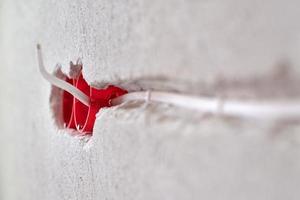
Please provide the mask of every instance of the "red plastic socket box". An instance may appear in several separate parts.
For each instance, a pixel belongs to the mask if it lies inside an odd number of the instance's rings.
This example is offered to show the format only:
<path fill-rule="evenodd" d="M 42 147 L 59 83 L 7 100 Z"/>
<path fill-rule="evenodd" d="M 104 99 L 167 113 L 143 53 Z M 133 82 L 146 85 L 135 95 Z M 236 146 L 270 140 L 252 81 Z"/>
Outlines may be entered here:
<path fill-rule="evenodd" d="M 111 99 L 112 99 L 127 93 L 127 91 L 112 85 L 110 85 L 105 89 L 97 89 L 88 85 L 84 79 L 81 72 L 78 77 L 79 78 L 73 79 L 68 78 L 65 80 L 83 92 L 90 97 L 90 106 L 85 105 L 73 97 L 72 95 L 65 91 L 63 93 L 63 118 L 65 125 L 66 123 L 66 128 L 75 129 L 81 133 L 88 134 L 92 134 L 94 125 L 96 119 L 96 115 L 101 108 L 106 107 L 111 107 Z"/>

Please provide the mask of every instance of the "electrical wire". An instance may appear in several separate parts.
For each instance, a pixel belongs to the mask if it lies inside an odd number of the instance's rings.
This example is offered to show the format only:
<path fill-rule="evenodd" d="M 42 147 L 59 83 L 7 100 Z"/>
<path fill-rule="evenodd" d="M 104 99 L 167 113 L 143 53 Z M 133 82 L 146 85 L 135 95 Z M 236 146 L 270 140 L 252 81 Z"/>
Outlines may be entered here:
<path fill-rule="evenodd" d="M 39 68 L 40 72 L 44 78 L 50 82 L 51 84 L 56 86 L 68 92 L 85 105 L 88 106 L 90 106 L 90 98 L 81 91 L 67 82 L 56 77 L 48 73 L 45 69 L 43 61 L 41 46 L 38 44 L 37 43 L 37 48 L 38 58 Z"/>
<path fill-rule="evenodd" d="M 208 113 L 217 114 L 240 117 L 249 117 L 263 119 L 297 118 L 300 117 L 300 105 L 299 101 L 289 102 L 271 102 L 243 101 L 239 101 L 227 100 L 220 98 L 199 97 L 180 94 L 165 92 L 149 91 L 143 92 L 132 92 L 116 98 L 111 101 L 112 105 L 118 105 L 130 101 L 138 101 L 136 100 L 159 102 L 165 103 L 194 110 Z"/>
<path fill-rule="evenodd" d="M 289 101 L 282 102 L 266 101 L 262 102 L 254 101 L 249 101 L 227 100 L 221 98 L 205 97 L 193 96 L 168 92 L 152 91 L 142 91 L 140 92 L 131 92 L 113 99 L 111 101 L 111 105 L 115 106 L 130 101 L 135 101 L 140 100 L 148 102 L 152 101 L 164 103 L 207 113 L 217 114 L 240 117 L 249 117 L 263 119 L 300 118 L 300 101 Z M 85 105 L 90 107 L 90 98 L 81 91 L 67 82 L 56 77 L 48 73 L 45 69 L 42 56 L 41 46 L 38 44 L 37 46 L 39 69 L 43 77 L 52 84 L 68 92 Z"/>

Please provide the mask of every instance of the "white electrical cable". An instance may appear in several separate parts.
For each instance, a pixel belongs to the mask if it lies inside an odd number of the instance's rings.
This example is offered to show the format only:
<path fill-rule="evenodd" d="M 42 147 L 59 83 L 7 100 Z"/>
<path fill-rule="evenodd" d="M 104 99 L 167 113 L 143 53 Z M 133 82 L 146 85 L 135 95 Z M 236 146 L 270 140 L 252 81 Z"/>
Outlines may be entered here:
<path fill-rule="evenodd" d="M 38 58 L 40 74 L 41 72 L 42 76 L 52 84 L 68 92 L 85 105 L 88 106 L 90 106 L 90 98 L 81 91 L 67 82 L 56 77 L 48 73 L 45 69 L 43 62 L 41 46 L 38 43 L 37 48 Z"/>
<path fill-rule="evenodd" d="M 262 119 L 299 118 L 300 116 L 300 101 L 288 102 L 262 102 L 248 101 L 240 102 L 242 101 L 224 100 L 219 98 L 199 97 L 166 92 L 150 91 L 145 91 L 143 92 L 132 92 L 113 99 L 111 100 L 112 105 L 118 105 L 125 102 L 139 100 L 149 102 L 149 101 L 160 102 L 195 110 L 214 114 L 218 114 L 241 117 L 249 117 Z M 68 92 L 81 102 L 87 106 L 90 106 L 90 98 L 78 89 L 67 82 L 56 77 L 50 74 L 46 71 L 43 63 L 41 47 L 38 43 L 37 47 L 39 67 L 42 76 L 52 84 Z"/>
<path fill-rule="evenodd" d="M 112 105 L 118 105 L 125 102 L 130 101 L 138 100 L 145 101 L 146 98 L 148 101 L 161 102 L 195 110 L 215 114 L 219 114 L 231 116 L 244 117 L 249 117 L 261 119 L 299 118 L 300 116 L 300 102 L 263 102 L 265 103 L 256 102 L 244 101 L 246 102 L 237 101 L 223 100 L 219 98 L 198 97 L 179 94 L 165 92 L 148 91 L 144 92 L 132 92 L 116 98 L 111 101 Z"/>

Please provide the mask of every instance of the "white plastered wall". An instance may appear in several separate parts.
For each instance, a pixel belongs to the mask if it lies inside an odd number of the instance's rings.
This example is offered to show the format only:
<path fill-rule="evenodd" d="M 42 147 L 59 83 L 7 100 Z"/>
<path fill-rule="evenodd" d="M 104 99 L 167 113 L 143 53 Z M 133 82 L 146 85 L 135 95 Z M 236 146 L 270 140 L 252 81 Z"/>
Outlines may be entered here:
<path fill-rule="evenodd" d="M 298 95 L 300 34 L 298 1 L 244 0 L 215 1 L 179 0 L 83 1 L 2 0 L 0 16 L 0 56 L 1 60 L 0 87 L 1 94 L 0 105 L 0 185 L 1 199 L 213 199 L 297 199 L 299 180 L 299 127 L 297 122 L 272 122 L 243 119 L 230 119 L 218 116 L 209 116 L 191 111 L 163 105 L 126 104 L 119 107 L 107 109 L 98 114 L 93 137 L 89 139 L 71 136 L 68 131 L 56 130 L 49 103 L 50 87 L 38 72 L 35 46 L 38 41 L 43 45 L 46 68 L 51 72 L 59 62 L 67 73 L 70 61 L 82 60 L 84 66 L 83 73 L 89 83 L 100 87 L 108 83 L 114 83 L 131 90 L 152 88 L 186 93 L 228 96 L 232 98 L 253 98 L 262 99 L 291 98 L 296 99 Z"/>

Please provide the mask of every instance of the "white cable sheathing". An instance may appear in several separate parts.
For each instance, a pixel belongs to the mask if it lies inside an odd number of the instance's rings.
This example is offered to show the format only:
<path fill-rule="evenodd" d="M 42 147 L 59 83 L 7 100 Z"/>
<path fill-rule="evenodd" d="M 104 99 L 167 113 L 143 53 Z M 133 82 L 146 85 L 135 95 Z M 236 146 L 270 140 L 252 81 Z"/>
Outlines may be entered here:
<path fill-rule="evenodd" d="M 248 101 L 226 100 L 221 98 L 199 97 L 186 95 L 167 92 L 149 91 L 144 91 L 142 92 L 132 92 L 116 98 L 111 101 L 112 105 L 118 105 L 125 102 L 138 100 L 159 102 L 169 104 L 186 108 L 202 112 L 232 116 L 243 117 L 249 117 L 261 119 L 275 119 L 290 118 L 294 119 L 300 117 L 300 101 L 288 102 L 276 102 L 268 101 L 262 102 Z M 78 89 L 67 82 L 56 77 L 50 74 L 46 71 L 43 62 L 41 48 L 39 44 L 37 45 L 38 55 L 39 69 L 43 77 L 52 84 L 68 92 L 81 102 L 87 106 L 90 106 L 90 98 Z"/>
<path fill-rule="evenodd" d="M 229 116 L 244 117 L 248 117 L 260 119 L 280 119 L 284 118 L 287 119 L 292 118 L 292 119 L 300 117 L 300 102 L 268 102 L 240 101 L 226 100 L 219 98 L 198 97 L 179 94 L 164 92 L 146 91 L 148 92 L 132 92 L 116 98 L 112 100 L 112 105 L 118 105 L 125 102 L 130 101 L 139 100 L 159 102 L 170 104 L 194 110 L 215 114 L 220 114 Z"/>
<path fill-rule="evenodd" d="M 206 112 L 210 112 L 215 113 L 219 108 L 220 102 L 221 101 L 216 99 L 210 98 L 202 98 L 172 93 L 164 92 L 158 92 L 154 91 L 150 92 L 146 92 L 133 92 L 123 95 L 112 100 L 112 105 L 118 105 L 125 102 L 129 101 L 140 100 L 149 101 L 160 102 L 174 105 L 182 107 L 201 111 Z"/>
<path fill-rule="evenodd" d="M 300 103 L 298 102 L 263 102 L 265 103 L 257 102 L 244 102 L 232 101 L 228 101 L 224 104 L 223 111 L 224 113 L 230 115 L 234 116 L 249 117 L 264 119 L 264 118 L 275 119 L 284 119 L 282 118 L 288 119 L 292 119 L 299 118 L 300 116 Z"/>
<path fill-rule="evenodd" d="M 89 97 L 82 92 L 78 89 L 67 82 L 56 77 L 48 73 L 45 69 L 42 56 L 41 46 L 38 43 L 37 47 L 38 55 L 39 69 L 42 76 L 52 84 L 68 92 L 81 102 L 87 106 L 90 106 L 90 101 Z"/>

